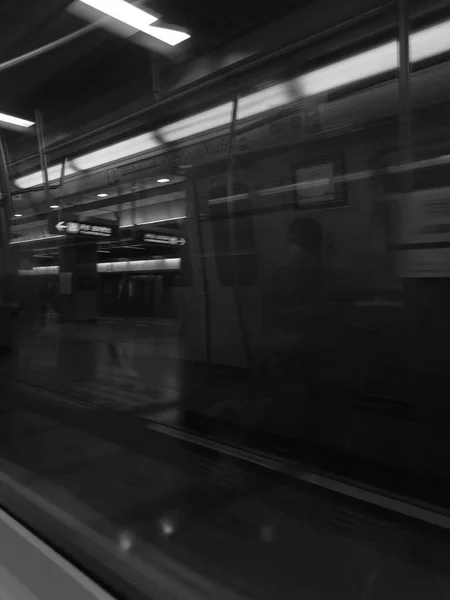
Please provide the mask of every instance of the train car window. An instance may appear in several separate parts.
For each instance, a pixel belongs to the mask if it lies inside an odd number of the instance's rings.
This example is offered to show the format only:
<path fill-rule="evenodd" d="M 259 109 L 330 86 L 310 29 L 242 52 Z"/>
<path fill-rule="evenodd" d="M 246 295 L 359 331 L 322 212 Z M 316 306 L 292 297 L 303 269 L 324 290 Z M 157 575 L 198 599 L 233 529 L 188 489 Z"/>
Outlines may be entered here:
<path fill-rule="evenodd" d="M 220 185 L 211 189 L 209 196 L 209 212 L 212 226 L 217 273 L 220 283 L 225 286 L 231 286 L 235 284 L 246 286 L 255 284 L 258 278 L 251 202 L 247 186 L 238 182 L 234 185 L 232 205 L 228 205 L 226 185 Z"/>
<path fill-rule="evenodd" d="M 446 187 L 450 187 L 450 164 L 446 163 L 442 164 L 431 165 L 421 168 L 416 168 L 414 171 L 414 188 L 416 191 Z"/>

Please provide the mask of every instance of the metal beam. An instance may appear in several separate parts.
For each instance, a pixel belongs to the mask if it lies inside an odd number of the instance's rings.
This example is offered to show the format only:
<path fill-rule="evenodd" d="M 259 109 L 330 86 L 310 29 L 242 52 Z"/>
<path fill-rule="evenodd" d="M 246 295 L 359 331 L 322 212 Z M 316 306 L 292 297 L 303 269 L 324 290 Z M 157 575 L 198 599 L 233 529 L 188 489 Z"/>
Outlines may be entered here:
<path fill-rule="evenodd" d="M 408 0 L 398 0 L 399 4 L 399 10 L 398 14 L 399 24 L 399 126 L 399 135 L 400 159 L 403 164 L 407 164 L 411 162 L 412 154 L 412 125 L 411 78 L 410 46 L 409 25 L 409 11 Z M 410 183 L 409 171 L 405 171 L 405 182 L 409 180 Z"/>

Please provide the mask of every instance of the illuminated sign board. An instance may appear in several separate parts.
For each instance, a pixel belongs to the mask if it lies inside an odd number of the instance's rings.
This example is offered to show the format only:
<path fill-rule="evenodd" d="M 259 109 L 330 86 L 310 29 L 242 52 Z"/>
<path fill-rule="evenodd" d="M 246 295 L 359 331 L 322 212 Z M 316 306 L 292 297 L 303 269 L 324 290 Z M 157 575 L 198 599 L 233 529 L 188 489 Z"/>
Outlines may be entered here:
<path fill-rule="evenodd" d="M 180 258 L 166 258 L 162 259 L 153 259 L 130 261 L 124 261 L 97 263 L 97 273 L 124 272 L 134 272 L 173 271 L 179 271 L 181 264 Z M 28 270 L 19 270 L 18 275 L 23 276 L 55 275 L 59 273 L 59 266 L 53 265 L 51 266 L 38 266 Z M 60 274 L 64 276 L 70 275 L 66 273 Z"/>
<path fill-rule="evenodd" d="M 53 226 L 59 233 L 93 238 L 112 239 L 118 239 L 118 229 L 117 225 L 113 225 L 95 224 L 87 222 L 75 221 L 60 221 Z"/>
<path fill-rule="evenodd" d="M 163 234 L 153 232 L 137 231 L 136 234 L 139 241 L 146 243 L 151 243 L 167 245 L 172 246 L 182 246 L 186 243 L 186 239 L 182 237 L 173 235 Z"/>

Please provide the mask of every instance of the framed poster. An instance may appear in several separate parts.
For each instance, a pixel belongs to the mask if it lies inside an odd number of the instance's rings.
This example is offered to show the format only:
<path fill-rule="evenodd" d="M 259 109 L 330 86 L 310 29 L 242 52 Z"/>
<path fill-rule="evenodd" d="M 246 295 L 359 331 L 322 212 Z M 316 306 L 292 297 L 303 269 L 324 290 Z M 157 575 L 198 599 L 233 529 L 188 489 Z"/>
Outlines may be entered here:
<path fill-rule="evenodd" d="M 347 192 L 345 182 L 343 181 L 344 167 L 343 160 L 336 158 L 324 158 L 323 161 L 319 161 L 312 163 L 297 163 L 293 165 L 293 170 L 295 202 L 296 207 L 301 210 L 307 210 L 328 208 L 347 205 Z"/>

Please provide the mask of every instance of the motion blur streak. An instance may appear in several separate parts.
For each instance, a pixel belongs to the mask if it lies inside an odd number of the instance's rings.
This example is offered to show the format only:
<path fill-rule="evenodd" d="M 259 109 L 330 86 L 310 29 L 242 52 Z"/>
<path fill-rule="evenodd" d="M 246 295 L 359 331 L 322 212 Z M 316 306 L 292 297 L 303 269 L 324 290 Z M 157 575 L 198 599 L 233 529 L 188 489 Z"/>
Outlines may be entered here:
<path fill-rule="evenodd" d="M 2 122 L 22 127 L 28 128 L 35 124 L 34 123 L 34 122 L 3 113 L 0 113 L 0 122 Z"/>
<path fill-rule="evenodd" d="M 137 29 L 147 34 L 149 26 L 157 21 L 158 17 L 152 15 L 145 11 L 122 0 L 80 0 L 85 4 Z"/>
<path fill-rule="evenodd" d="M 394 70 L 398 67 L 397 41 L 393 41 L 298 77 L 295 81 L 304 96 L 311 96 Z M 224 126 L 230 122 L 232 105 L 230 102 L 205 111 L 160 128 L 160 135 L 169 143 L 177 141 Z M 159 147 L 152 131 L 74 159 L 73 164 L 81 170 L 93 168 Z M 412 62 L 417 62 L 443 53 L 450 50 L 450 20 L 412 34 L 411 39 L 411 52 Z M 238 109 L 238 119 L 243 120 L 288 104 L 291 100 L 287 84 L 278 84 L 241 98 Z M 43 184 L 41 171 L 17 178 L 14 183 L 18 188 L 26 188 Z M 56 166 L 54 172 L 49 172 L 49 181 L 59 178 L 60 166 Z"/>
<path fill-rule="evenodd" d="M 112 263 L 97 263 L 97 273 L 118 272 L 142 271 L 146 272 L 159 271 L 178 270 L 180 267 L 180 258 L 167 258 L 165 259 L 156 259 L 129 261 L 120 261 Z M 28 270 L 19 270 L 19 275 L 24 276 L 49 275 L 59 273 L 59 265 L 49 265 L 47 266 L 38 266 Z"/>

